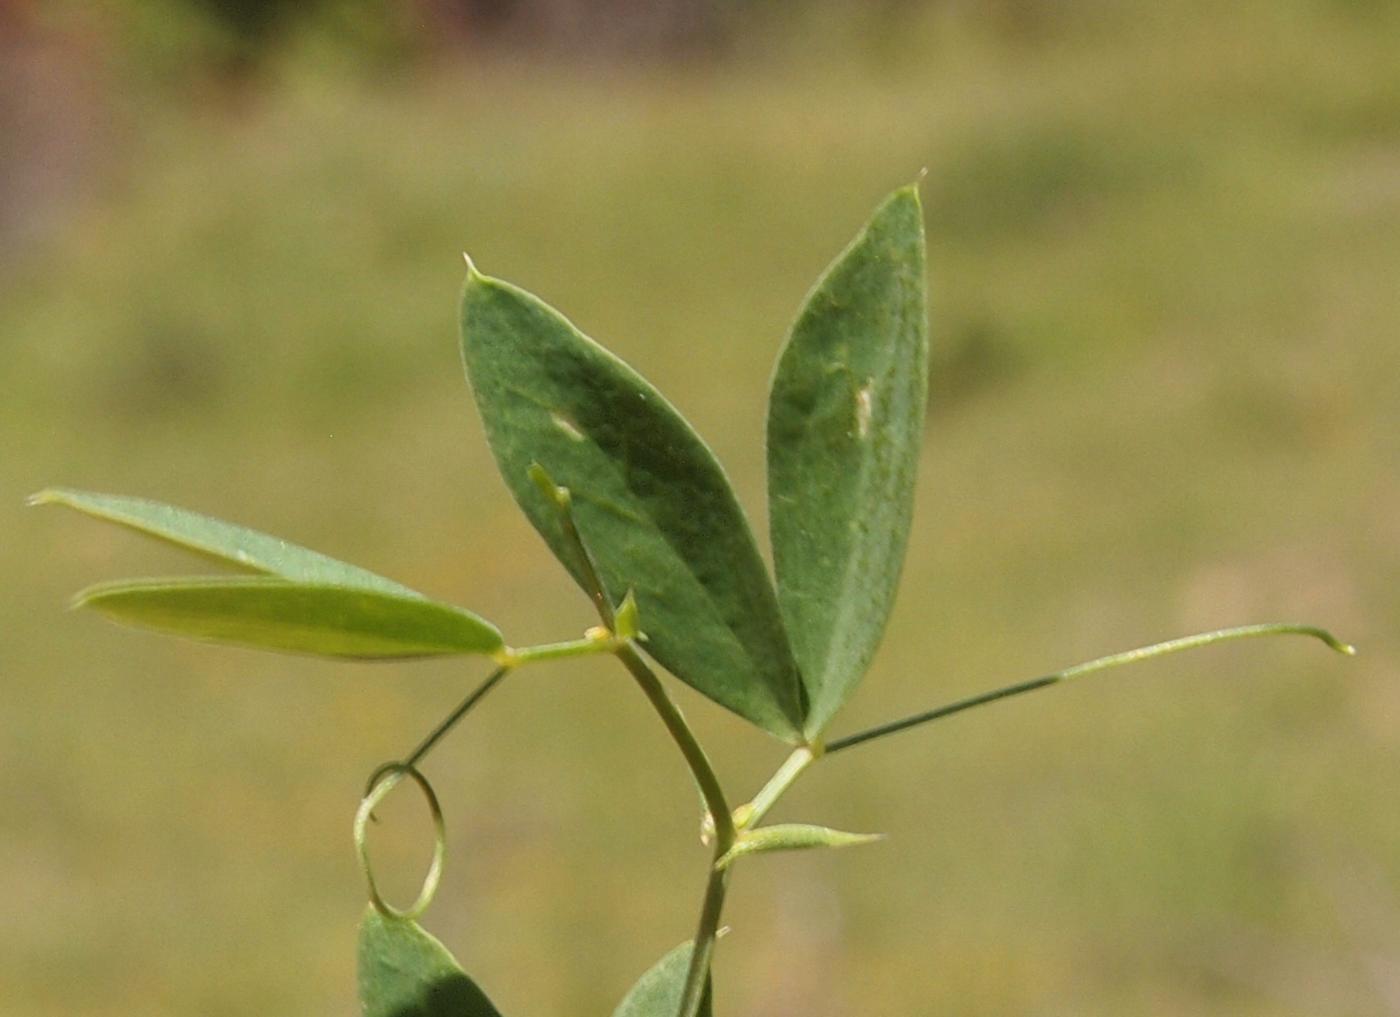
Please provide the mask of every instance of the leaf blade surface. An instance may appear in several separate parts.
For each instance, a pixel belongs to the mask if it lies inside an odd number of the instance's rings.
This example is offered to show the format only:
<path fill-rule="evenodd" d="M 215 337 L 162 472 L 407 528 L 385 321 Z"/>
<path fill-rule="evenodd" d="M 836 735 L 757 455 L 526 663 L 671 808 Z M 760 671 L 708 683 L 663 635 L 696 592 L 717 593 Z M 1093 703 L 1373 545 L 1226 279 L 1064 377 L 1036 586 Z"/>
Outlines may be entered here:
<path fill-rule="evenodd" d="M 502 1017 L 494 1005 L 438 940 L 412 920 L 386 917 L 370 906 L 362 920 L 358 943 L 357 983 L 363 1017 Z"/>
<path fill-rule="evenodd" d="M 834 261 L 809 295 L 779 357 L 771 388 L 767 426 L 769 513 L 778 597 L 810 701 L 805 734 L 817 737 L 863 678 L 880 640 L 892 606 L 910 526 L 915 476 L 924 422 L 928 353 L 924 236 L 918 193 L 912 185 L 889 196 L 847 249 Z"/>
<path fill-rule="evenodd" d="M 674 1017 L 679 1009 L 693 949 L 693 941 L 687 941 L 669 952 L 640 978 L 614 1012 L 613 1017 Z M 700 1005 L 699 1017 L 712 1017 L 711 985 L 707 976 L 706 988 Z"/>
<path fill-rule="evenodd" d="M 62 505 L 94 518 L 108 521 L 234 567 L 298 582 L 330 584 L 415 596 L 416 592 L 382 576 L 276 537 L 179 507 L 145 499 L 69 489 L 55 488 L 38 493 L 30 499 L 32 505 Z"/>
<path fill-rule="evenodd" d="M 494 626 L 470 612 L 423 598 L 340 586 L 294 583 L 269 577 L 181 578 L 102 583 L 79 594 L 74 604 L 92 608 L 117 621 L 200 640 L 274 651 L 357 659 L 406 659 L 455 654 L 491 654 L 503 649 L 503 639 Z"/>
<path fill-rule="evenodd" d="M 608 597 L 616 604 L 630 587 L 637 599 L 645 649 L 671 672 L 713 700 L 781 738 L 797 740 L 805 710 L 802 688 L 770 580 L 744 516 L 717 460 L 679 413 L 644 379 L 531 294 L 471 270 L 464 290 L 461 321 L 463 357 L 489 442 L 504 479 L 528 518 L 581 586 L 588 586 L 561 526 L 557 509 L 528 476 L 535 462 L 571 494 L 574 522 L 592 554 Z"/>

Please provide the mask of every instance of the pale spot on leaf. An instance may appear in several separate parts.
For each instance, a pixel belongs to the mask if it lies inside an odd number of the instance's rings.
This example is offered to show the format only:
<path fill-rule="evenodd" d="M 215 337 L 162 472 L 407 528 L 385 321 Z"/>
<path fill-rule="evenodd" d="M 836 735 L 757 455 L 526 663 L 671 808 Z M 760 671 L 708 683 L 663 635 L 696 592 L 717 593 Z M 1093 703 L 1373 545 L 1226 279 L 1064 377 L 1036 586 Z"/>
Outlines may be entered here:
<path fill-rule="evenodd" d="M 582 442 L 586 440 L 586 436 L 572 420 L 558 412 L 551 412 L 550 417 L 556 427 L 572 440 L 576 442 Z"/>
<path fill-rule="evenodd" d="M 873 409 L 872 385 L 868 384 L 859 389 L 856 394 L 856 420 L 858 437 L 864 439 L 868 436 Z"/>

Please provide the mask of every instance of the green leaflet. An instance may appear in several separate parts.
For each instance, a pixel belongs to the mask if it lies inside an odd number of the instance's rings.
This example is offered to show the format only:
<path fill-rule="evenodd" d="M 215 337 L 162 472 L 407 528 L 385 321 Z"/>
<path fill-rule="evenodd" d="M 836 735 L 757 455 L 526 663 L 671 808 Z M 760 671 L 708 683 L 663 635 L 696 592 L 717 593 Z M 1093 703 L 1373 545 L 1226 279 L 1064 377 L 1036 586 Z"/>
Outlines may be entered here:
<path fill-rule="evenodd" d="M 371 906 L 367 910 L 361 924 L 358 947 L 358 988 L 363 1017 L 500 1017 L 499 1012 L 478 986 L 470 979 L 443 945 L 412 920 L 385 917 Z"/>
<path fill-rule="evenodd" d="M 716 869 L 724 869 L 738 858 L 749 854 L 827 848 L 841 848 L 871 843 L 883 839 L 882 834 L 856 834 L 808 824 L 776 824 L 741 833 L 739 840 L 715 864 Z"/>
<path fill-rule="evenodd" d="M 176 507 L 142 499 L 53 488 L 32 497 L 32 504 L 58 504 L 119 524 L 236 567 L 265 574 L 255 578 L 187 578 L 126 581 L 97 585 L 78 595 L 76 604 L 91 607 L 120 621 L 200 639 L 289 652 L 367 659 L 395 659 L 450 654 L 491 654 L 503 648 L 502 636 L 492 625 L 470 612 L 426 599 L 413 590 L 368 571 L 262 533 Z"/>
<path fill-rule="evenodd" d="M 368 571 L 259 532 L 173 506 L 137 498 L 63 489 L 49 489 L 33 496 L 29 502 L 36 505 L 58 504 L 69 507 L 93 517 L 116 523 L 209 557 L 247 570 L 273 575 L 296 582 L 338 585 L 417 597 L 415 591 Z"/>
<path fill-rule="evenodd" d="M 197 577 L 127 581 L 99 584 L 79 594 L 75 604 L 93 608 L 119 621 L 204 640 L 286 652 L 366 659 L 392 659 L 457 654 L 491 654 L 503 648 L 502 636 L 493 626 L 470 612 L 420 597 L 337 586 L 290 582 L 270 577 L 203 578 Z"/>
<path fill-rule="evenodd" d="M 687 941 L 668 953 L 642 976 L 615 1010 L 612 1017 L 675 1017 L 679 1008 L 693 948 L 693 941 Z M 712 1017 L 711 989 L 707 978 L 706 990 L 700 1005 L 699 1017 Z"/>
<path fill-rule="evenodd" d="M 491 447 L 506 482 L 525 513 L 575 579 L 587 589 L 576 555 L 563 533 L 557 508 L 530 478 L 530 467 L 537 462 L 554 482 L 570 490 L 575 523 L 594 558 L 608 596 L 615 604 L 630 588 L 635 592 L 647 651 L 674 674 L 710 698 L 781 738 L 798 741 L 805 711 L 802 687 L 770 581 L 748 526 L 718 462 L 678 412 L 644 379 L 531 294 L 471 270 L 464 288 L 461 319 L 463 358 Z"/>
<path fill-rule="evenodd" d="M 810 739 L 820 734 L 866 673 L 887 621 L 904 558 L 925 409 L 928 350 L 924 242 L 921 207 L 913 185 L 891 195 L 813 289 L 779 358 L 771 389 L 767 428 L 769 505 L 779 601 L 810 702 L 805 731 Z"/>

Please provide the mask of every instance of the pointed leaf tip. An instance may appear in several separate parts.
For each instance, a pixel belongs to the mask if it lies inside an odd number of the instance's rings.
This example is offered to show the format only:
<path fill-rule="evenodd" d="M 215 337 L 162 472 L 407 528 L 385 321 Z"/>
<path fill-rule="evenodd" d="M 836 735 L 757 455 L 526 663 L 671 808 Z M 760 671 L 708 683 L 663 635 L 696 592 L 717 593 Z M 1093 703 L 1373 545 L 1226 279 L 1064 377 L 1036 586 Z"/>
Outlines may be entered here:
<path fill-rule="evenodd" d="M 922 208 L 921 185 L 927 173 L 925 168 L 914 181 L 896 190 L 890 197 L 890 203 L 908 202 L 921 212 Z"/>

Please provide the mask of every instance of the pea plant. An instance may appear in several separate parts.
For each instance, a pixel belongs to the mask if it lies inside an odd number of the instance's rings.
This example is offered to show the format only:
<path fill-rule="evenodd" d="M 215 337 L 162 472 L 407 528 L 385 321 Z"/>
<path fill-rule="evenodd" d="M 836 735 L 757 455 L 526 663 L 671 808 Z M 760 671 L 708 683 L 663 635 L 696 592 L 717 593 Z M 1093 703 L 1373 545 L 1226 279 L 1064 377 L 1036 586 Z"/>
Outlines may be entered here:
<path fill-rule="evenodd" d="M 443 861 L 443 813 L 420 765 L 440 739 L 505 678 L 524 666 L 602 653 L 618 659 L 681 751 L 703 802 L 702 838 L 712 850 L 694 936 L 664 955 L 623 998 L 613 1017 L 693 1017 L 711 1014 L 711 964 L 732 870 L 749 854 L 855 846 L 876 838 L 810 824 L 763 822 L 784 793 L 823 758 L 971 708 L 1128 663 L 1232 640 L 1287 634 L 1309 635 L 1346 654 L 1354 651 L 1320 628 L 1288 623 L 1257 624 L 1202 633 L 1122 652 L 850 734 L 828 739 L 828 730 L 870 666 L 892 606 L 907 541 L 925 413 L 929 345 L 923 220 L 916 185 L 891 194 L 811 291 L 779 355 L 771 386 L 766 436 L 772 577 L 721 466 L 697 433 L 653 386 L 539 299 L 468 264 L 460 317 L 462 354 L 490 447 L 514 499 L 594 607 L 600 623 L 576 639 L 524 647 L 510 646 L 496 627 L 473 612 L 435 601 L 389 579 L 270 536 L 182 509 L 129 497 L 54 488 L 35 496 L 170 542 L 253 575 L 136 579 L 91 586 L 75 600 L 114 619 L 192 638 L 278 651 L 376 662 L 461 654 L 484 658 L 495 668 L 413 751 L 372 774 L 353 827 L 371 899 L 360 928 L 358 987 L 365 1017 L 498 1017 L 497 1009 L 442 945 L 417 923 L 434 896 Z M 791 747 L 785 761 L 751 799 L 736 805 L 652 664 Z M 438 831 L 433 862 L 417 902 L 403 911 L 388 904 L 376 889 L 365 834 L 375 807 L 404 779 L 416 784 L 427 798 Z"/>

